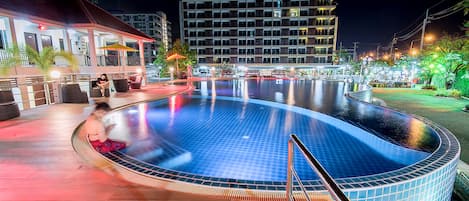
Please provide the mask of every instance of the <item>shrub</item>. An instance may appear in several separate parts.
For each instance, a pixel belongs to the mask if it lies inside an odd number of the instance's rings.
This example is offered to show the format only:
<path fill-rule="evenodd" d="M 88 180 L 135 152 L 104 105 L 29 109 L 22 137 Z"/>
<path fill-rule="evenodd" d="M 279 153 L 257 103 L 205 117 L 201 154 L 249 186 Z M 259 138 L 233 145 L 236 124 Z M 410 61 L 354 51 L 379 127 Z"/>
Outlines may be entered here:
<path fill-rule="evenodd" d="M 432 85 L 426 85 L 421 87 L 423 88 L 421 89 L 430 90 L 435 90 L 438 88 L 436 86 Z"/>
<path fill-rule="evenodd" d="M 458 90 L 454 90 L 455 89 L 451 90 L 440 90 L 436 91 L 434 95 L 437 96 L 448 97 L 461 98 L 461 92 Z"/>
<path fill-rule="evenodd" d="M 465 110 L 469 110 L 469 104 L 465 106 Z"/>
<path fill-rule="evenodd" d="M 464 96 L 469 97 L 469 73 L 466 74 L 466 72 L 460 72 L 456 77 L 454 85 L 454 88 L 460 90 L 463 97 Z"/>
<path fill-rule="evenodd" d="M 457 98 L 461 98 L 461 92 L 458 90 L 454 89 L 450 91 L 450 96 L 453 97 Z"/>
<path fill-rule="evenodd" d="M 437 96 L 447 97 L 449 94 L 447 90 L 439 90 L 437 91 L 436 91 L 434 95 Z"/>

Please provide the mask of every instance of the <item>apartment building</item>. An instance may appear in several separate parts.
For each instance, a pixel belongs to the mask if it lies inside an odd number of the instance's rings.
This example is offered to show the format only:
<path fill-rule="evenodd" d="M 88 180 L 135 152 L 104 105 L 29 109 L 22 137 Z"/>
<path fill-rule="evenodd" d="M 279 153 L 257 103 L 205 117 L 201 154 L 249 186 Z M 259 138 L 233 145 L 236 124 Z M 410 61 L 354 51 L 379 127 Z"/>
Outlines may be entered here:
<path fill-rule="evenodd" d="M 119 18 L 123 21 L 137 29 L 143 32 L 154 39 L 154 42 L 150 43 L 145 43 L 144 46 L 145 64 L 152 63 L 156 58 L 158 48 L 162 45 L 168 50 L 172 44 L 171 23 L 167 19 L 166 14 L 160 11 L 155 13 L 130 13 L 120 14 L 114 13 L 113 15 Z"/>
<path fill-rule="evenodd" d="M 255 69 L 299 68 L 303 69 L 314 68 L 332 64 L 332 58 L 336 48 L 338 21 L 335 11 L 336 5 L 333 0 L 241 0 L 237 1 L 229 0 L 180 0 L 180 28 L 181 38 L 190 45 L 191 49 L 197 50 L 197 57 L 199 66 L 218 66 L 222 64 L 227 64 Z"/>

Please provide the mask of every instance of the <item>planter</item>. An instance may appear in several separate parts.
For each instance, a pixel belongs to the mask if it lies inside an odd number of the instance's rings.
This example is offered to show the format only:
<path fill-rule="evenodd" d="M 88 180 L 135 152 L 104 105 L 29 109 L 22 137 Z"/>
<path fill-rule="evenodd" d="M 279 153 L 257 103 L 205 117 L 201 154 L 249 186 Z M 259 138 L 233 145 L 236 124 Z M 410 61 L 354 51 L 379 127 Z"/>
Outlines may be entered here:
<path fill-rule="evenodd" d="M 129 85 L 127 79 L 113 79 L 113 83 L 116 90 L 116 92 L 127 92 L 129 89 Z"/>
<path fill-rule="evenodd" d="M 0 112 L 0 121 L 11 119 L 20 116 L 20 112 L 18 106 L 14 100 L 13 94 L 11 90 L 7 90 L 5 91 L 0 91 Z"/>
<path fill-rule="evenodd" d="M 141 83 L 139 82 L 131 82 L 130 85 L 131 88 L 134 89 L 140 89 L 141 87 Z"/>
<path fill-rule="evenodd" d="M 141 84 L 142 80 L 141 77 L 135 76 L 130 76 L 129 79 L 129 84 L 131 89 L 139 89 L 141 88 Z"/>
<path fill-rule="evenodd" d="M 86 92 L 81 91 L 79 84 L 66 84 L 61 86 L 62 100 L 63 103 L 88 103 L 88 97 Z"/>

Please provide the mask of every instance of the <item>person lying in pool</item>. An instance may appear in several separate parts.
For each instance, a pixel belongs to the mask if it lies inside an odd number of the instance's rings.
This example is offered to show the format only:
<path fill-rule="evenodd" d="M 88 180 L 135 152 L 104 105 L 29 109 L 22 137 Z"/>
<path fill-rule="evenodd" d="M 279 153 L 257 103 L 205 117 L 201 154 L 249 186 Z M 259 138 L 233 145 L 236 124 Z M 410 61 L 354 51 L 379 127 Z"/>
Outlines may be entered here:
<path fill-rule="evenodd" d="M 109 139 L 107 134 L 115 127 L 115 123 L 107 126 L 106 127 L 102 121 L 102 119 L 111 109 L 108 104 L 103 102 L 104 103 L 98 103 L 96 104 L 94 112 L 90 114 L 85 123 L 84 128 L 88 136 L 89 141 L 95 150 L 101 153 L 105 153 L 122 149 L 126 148 L 126 143 Z"/>

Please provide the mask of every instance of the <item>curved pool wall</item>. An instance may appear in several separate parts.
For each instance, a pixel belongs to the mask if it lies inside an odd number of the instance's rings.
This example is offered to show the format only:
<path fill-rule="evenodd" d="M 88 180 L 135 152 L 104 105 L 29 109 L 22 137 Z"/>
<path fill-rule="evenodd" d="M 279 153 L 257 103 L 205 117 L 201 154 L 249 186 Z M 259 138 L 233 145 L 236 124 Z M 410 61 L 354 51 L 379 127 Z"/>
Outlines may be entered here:
<path fill-rule="evenodd" d="M 405 117 L 414 121 L 418 121 L 423 123 L 428 127 L 425 132 L 432 131 L 432 135 L 437 136 L 437 146 L 427 146 L 431 148 L 431 155 L 421 161 L 409 166 L 396 170 L 379 174 L 359 177 L 336 179 L 340 186 L 351 200 L 429 200 L 431 201 L 450 200 L 452 190 L 456 172 L 456 167 L 459 157 L 459 144 L 454 136 L 447 130 L 427 120 L 418 117 L 414 117 L 385 108 L 379 107 L 373 105 L 352 101 L 353 104 L 358 104 L 362 107 L 369 109 L 385 110 L 385 114 L 389 115 L 390 112 L 394 115 Z M 187 182 L 197 185 L 204 185 L 210 187 L 237 189 L 263 190 L 285 191 L 285 182 L 256 182 L 244 180 L 213 178 L 195 175 L 159 168 L 141 161 L 136 160 L 119 152 L 105 154 L 105 156 L 126 168 L 139 172 L 158 179 Z M 309 190 L 323 192 L 324 188 L 319 181 L 307 181 L 305 184 Z"/>
<path fill-rule="evenodd" d="M 445 128 L 438 125 L 424 118 L 412 115 L 409 116 L 423 122 L 427 125 L 434 129 L 437 134 L 440 141 L 439 147 L 427 159 L 416 164 L 397 171 L 390 177 L 383 176 L 384 181 L 397 180 L 394 184 L 388 184 L 377 187 L 369 187 L 353 190 L 346 190 L 346 194 L 351 200 L 378 201 L 387 200 L 391 201 L 396 200 L 413 200 L 417 201 L 424 200 L 434 201 L 447 200 L 451 200 L 457 169 L 457 165 L 459 161 L 460 149 L 459 143 L 453 134 Z M 361 86 L 361 91 L 347 93 L 346 95 L 354 100 L 366 103 L 371 103 L 372 89 L 370 86 Z M 382 108 L 375 105 L 367 104 L 368 107 Z M 406 179 L 409 175 L 416 177 Z M 395 111 L 401 115 L 409 115 Z M 403 173 L 400 177 L 398 173 Z"/>

